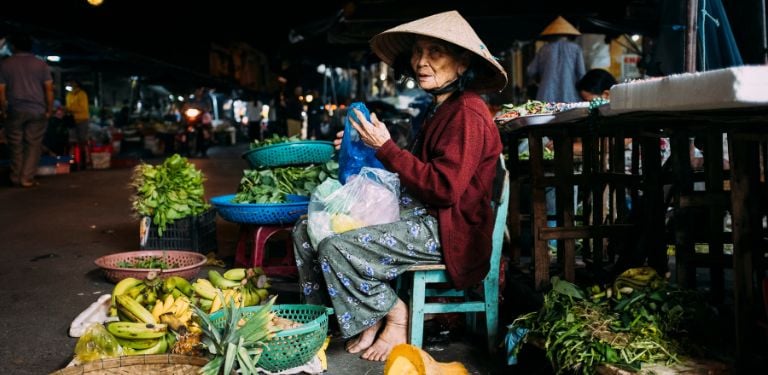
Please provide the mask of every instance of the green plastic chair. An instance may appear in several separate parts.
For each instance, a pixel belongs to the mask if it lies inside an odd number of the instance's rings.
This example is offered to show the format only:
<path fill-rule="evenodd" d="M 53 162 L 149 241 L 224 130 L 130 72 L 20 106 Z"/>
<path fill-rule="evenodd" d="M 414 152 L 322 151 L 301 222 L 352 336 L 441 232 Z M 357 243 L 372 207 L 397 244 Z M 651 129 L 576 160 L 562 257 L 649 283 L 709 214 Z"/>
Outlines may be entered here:
<path fill-rule="evenodd" d="M 444 289 L 430 288 L 428 284 L 449 282 L 445 264 L 414 265 L 403 276 L 412 275 L 409 279 L 410 283 L 409 344 L 421 348 L 423 341 L 424 315 L 430 313 L 435 314 L 464 312 L 469 313 L 467 317 L 467 326 L 473 328 L 474 332 L 479 332 L 476 318 L 477 312 L 485 312 L 485 322 L 488 348 L 491 353 L 495 353 L 499 318 L 498 309 L 500 260 L 506 225 L 509 195 L 509 174 L 504 165 L 504 161 L 502 156 L 497 173 L 495 196 L 492 203 L 496 210 L 492 244 L 492 252 L 490 260 L 490 269 L 483 281 L 483 293 L 482 300 L 473 299 L 469 290 Z M 426 302 L 426 297 L 465 297 L 465 302 L 431 303 Z M 398 281 L 398 290 L 403 291 L 402 277 Z"/>

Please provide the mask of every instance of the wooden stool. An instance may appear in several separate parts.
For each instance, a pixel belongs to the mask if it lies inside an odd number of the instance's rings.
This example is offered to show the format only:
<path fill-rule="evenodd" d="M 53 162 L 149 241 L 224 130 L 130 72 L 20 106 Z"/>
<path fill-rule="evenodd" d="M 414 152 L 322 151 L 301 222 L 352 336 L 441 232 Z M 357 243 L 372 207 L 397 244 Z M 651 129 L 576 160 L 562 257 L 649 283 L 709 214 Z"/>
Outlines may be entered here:
<path fill-rule="evenodd" d="M 246 267 L 261 267 L 268 276 L 294 276 L 298 274 L 293 251 L 293 246 L 290 234 L 294 225 L 276 226 L 241 225 L 239 238 L 236 249 L 235 264 Z M 265 257 L 267 241 L 274 235 L 283 232 L 288 233 L 288 239 L 285 240 L 285 250 L 286 254 L 282 257 L 276 258 Z"/>

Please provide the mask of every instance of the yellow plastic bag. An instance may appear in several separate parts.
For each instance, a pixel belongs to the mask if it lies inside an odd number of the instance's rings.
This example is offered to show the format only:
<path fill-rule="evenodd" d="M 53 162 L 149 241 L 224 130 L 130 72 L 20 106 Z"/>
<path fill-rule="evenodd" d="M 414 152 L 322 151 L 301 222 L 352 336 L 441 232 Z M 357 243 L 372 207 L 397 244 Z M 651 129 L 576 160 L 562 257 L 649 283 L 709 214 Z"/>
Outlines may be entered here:
<path fill-rule="evenodd" d="M 75 348 L 75 358 L 79 361 L 83 363 L 105 358 L 117 357 L 121 355 L 121 350 L 117 341 L 113 335 L 107 331 L 103 324 L 95 323 L 88 327 L 85 333 L 79 338 Z"/>

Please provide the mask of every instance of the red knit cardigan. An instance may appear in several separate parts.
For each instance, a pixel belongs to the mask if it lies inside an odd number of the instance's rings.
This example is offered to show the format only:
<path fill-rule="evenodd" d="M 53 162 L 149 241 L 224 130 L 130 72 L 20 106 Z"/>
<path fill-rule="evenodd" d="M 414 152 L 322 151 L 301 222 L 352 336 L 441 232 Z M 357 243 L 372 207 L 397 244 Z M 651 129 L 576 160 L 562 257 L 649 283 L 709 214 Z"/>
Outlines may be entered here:
<path fill-rule="evenodd" d="M 436 113 L 424 123 L 422 131 L 424 138 L 423 146 L 413 154 L 400 148 L 390 139 L 376 153 L 377 158 L 391 171 L 398 173 L 401 183 L 409 193 L 426 205 L 430 213 L 437 217 L 444 261 L 452 283 L 457 288 L 465 288 L 480 282 L 488 272 L 492 243 L 494 216 L 491 206 L 492 190 L 497 165 L 502 146 L 499 133 L 482 98 L 473 92 L 465 92 L 451 97 L 438 107 Z"/>

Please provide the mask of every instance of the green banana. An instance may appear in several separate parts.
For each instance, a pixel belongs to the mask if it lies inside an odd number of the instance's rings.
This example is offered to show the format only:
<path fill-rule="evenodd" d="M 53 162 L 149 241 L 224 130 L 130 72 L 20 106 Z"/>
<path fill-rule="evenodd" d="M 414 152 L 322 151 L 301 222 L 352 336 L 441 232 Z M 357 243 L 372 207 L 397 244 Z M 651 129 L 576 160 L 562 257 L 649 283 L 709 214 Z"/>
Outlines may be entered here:
<path fill-rule="evenodd" d="M 155 346 L 157 343 L 158 339 L 128 339 L 116 337 L 116 339 L 120 345 L 124 348 L 139 349 L 146 349 Z"/>
<path fill-rule="evenodd" d="M 267 289 L 255 289 L 255 291 L 258 296 L 260 300 L 258 303 L 261 301 L 266 301 L 269 295 L 269 293 Z"/>
<path fill-rule="evenodd" d="M 165 353 L 168 349 L 168 344 L 165 337 L 161 337 L 158 341 L 156 345 L 152 347 L 144 349 L 140 349 L 125 348 L 124 346 L 123 350 L 126 355 L 140 355 L 157 354 L 161 354 Z"/>
<path fill-rule="evenodd" d="M 146 323 L 150 323 L 154 324 L 156 322 L 150 311 L 148 310 L 138 302 L 129 296 L 124 294 L 116 297 L 117 305 L 118 309 L 122 308 L 126 311 L 130 312 L 134 316 L 140 321 Z"/>
<path fill-rule="evenodd" d="M 168 277 L 163 280 L 162 289 L 166 294 L 171 293 L 176 287 L 176 279 L 175 279 L 171 277 Z"/>
<path fill-rule="evenodd" d="M 147 286 L 146 284 L 142 282 L 142 283 L 136 285 L 127 290 L 126 293 L 120 293 L 122 294 L 126 294 L 132 297 L 133 298 L 137 298 Z"/>
<path fill-rule="evenodd" d="M 208 299 L 200 299 L 198 302 L 199 307 L 203 310 L 206 311 L 210 311 L 210 310 L 212 306 L 212 300 Z"/>
<path fill-rule="evenodd" d="M 128 277 L 121 280 L 117 283 L 113 289 L 112 294 L 112 306 L 114 306 L 116 301 L 116 296 L 119 295 L 124 294 L 133 287 L 143 283 L 143 281 L 132 277 Z"/>
<path fill-rule="evenodd" d="M 107 323 L 107 330 L 116 337 L 126 339 L 156 339 L 165 335 L 167 331 L 167 326 L 164 324 L 153 324 L 133 322 L 116 321 Z"/>
<path fill-rule="evenodd" d="M 167 278 L 173 280 L 174 285 L 176 289 L 180 290 L 182 293 L 188 297 L 192 296 L 193 292 L 191 283 L 186 279 L 182 277 L 178 276 L 171 276 Z"/>
<path fill-rule="evenodd" d="M 209 270 L 208 274 L 208 278 L 213 285 L 214 286 L 221 289 L 229 289 L 241 286 L 241 282 L 229 280 L 225 278 L 218 272 L 214 270 Z"/>
<path fill-rule="evenodd" d="M 244 268 L 234 268 L 228 270 L 223 273 L 223 277 L 229 280 L 236 281 L 240 281 L 246 277 L 246 269 Z"/>

